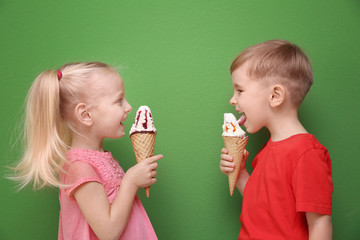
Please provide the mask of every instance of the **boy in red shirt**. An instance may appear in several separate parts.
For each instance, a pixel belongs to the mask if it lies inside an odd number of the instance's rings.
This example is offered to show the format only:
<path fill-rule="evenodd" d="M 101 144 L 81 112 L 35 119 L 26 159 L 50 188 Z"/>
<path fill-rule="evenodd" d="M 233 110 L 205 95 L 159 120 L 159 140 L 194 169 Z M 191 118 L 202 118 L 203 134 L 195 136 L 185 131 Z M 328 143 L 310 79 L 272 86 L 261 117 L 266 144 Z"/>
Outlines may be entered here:
<path fill-rule="evenodd" d="M 232 75 L 234 94 L 230 101 L 235 107 L 236 111 L 243 114 L 241 121 L 248 133 L 255 133 L 265 126 L 269 131 L 271 136 L 269 140 L 256 156 L 252 164 L 254 170 L 250 176 L 245 167 L 244 160 L 236 185 L 243 197 L 242 213 L 240 218 L 241 226 L 239 239 L 328 239 L 332 239 L 332 225 L 331 221 L 332 207 L 332 194 L 333 190 L 331 162 L 327 149 L 318 142 L 315 137 L 307 132 L 300 122 L 297 115 L 298 109 L 313 82 L 312 68 L 309 60 L 299 47 L 292 43 L 282 40 L 271 40 L 247 48 L 236 57 L 231 66 L 230 71 Z M 228 153 L 227 149 L 223 148 L 221 156 L 220 169 L 225 175 L 234 170 L 233 158 Z M 245 159 L 249 155 L 245 149 Z"/>

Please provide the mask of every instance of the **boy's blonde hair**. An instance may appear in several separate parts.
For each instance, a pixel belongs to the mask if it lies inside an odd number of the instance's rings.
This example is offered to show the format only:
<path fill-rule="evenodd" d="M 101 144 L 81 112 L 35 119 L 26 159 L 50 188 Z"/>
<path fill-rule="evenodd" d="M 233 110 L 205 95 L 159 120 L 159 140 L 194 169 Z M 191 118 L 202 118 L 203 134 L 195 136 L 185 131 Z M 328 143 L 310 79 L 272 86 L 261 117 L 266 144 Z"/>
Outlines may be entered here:
<path fill-rule="evenodd" d="M 261 79 L 268 83 L 266 80 L 275 80 L 284 85 L 290 91 L 290 99 L 296 106 L 300 106 L 311 86 L 313 82 L 313 76 L 311 64 L 308 58 L 300 48 L 294 44 L 285 40 L 272 40 L 264 42 L 249 47 L 242 51 L 233 61 L 230 68 L 230 73 L 231 73 L 240 67 L 245 63 L 249 63 L 248 72 L 249 77 L 257 80 Z"/>
<path fill-rule="evenodd" d="M 108 73 L 119 74 L 112 68 L 106 64 L 98 62 L 82 62 L 78 63 L 69 63 L 57 69 L 63 74 L 59 80 L 57 70 L 47 70 L 41 73 L 34 81 L 28 93 L 26 100 L 26 106 L 24 136 L 24 152 L 21 160 L 15 169 L 15 175 L 12 179 L 19 181 L 21 189 L 32 181 L 35 188 L 39 188 L 49 185 L 59 187 L 63 186 L 59 180 L 59 174 L 66 159 L 65 154 L 71 143 L 71 135 L 73 130 L 72 121 L 74 108 L 79 102 L 86 101 L 93 97 L 96 93 L 96 89 L 92 88 L 90 83 L 101 79 L 94 79 L 94 73 Z"/>

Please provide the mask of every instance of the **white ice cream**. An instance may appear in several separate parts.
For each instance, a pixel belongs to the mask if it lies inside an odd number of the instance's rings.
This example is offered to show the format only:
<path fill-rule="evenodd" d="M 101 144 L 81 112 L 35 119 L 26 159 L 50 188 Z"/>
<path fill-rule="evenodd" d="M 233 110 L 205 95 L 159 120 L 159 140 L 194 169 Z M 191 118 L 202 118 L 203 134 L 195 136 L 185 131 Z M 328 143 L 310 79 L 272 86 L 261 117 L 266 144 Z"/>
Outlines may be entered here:
<path fill-rule="evenodd" d="M 148 106 L 144 105 L 145 106 L 140 106 L 136 113 L 135 119 L 130 131 L 130 135 L 134 133 L 143 132 L 152 132 L 156 133 L 156 130 L 153 123 L 153 120 L 150 108 Z"/>
<path fill-rule="evenodd" d="M 223 128 L 223 132 L 222 136 L 232 136 L 241 137 L 245 137 L 246 133 L 239 125 L 238 122 L 235 117 L 232 113 L 225 113 L 224 116 L 224 123 L 222 127 Z"/>

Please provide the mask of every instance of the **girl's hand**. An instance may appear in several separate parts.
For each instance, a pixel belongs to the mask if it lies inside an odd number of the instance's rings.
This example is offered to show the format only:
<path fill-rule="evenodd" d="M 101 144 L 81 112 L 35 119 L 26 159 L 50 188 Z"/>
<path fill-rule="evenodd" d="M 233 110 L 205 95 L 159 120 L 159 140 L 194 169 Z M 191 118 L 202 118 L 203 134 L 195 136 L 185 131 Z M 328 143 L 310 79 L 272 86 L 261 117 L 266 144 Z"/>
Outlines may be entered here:
<path fill-rule="evenodd" d="M 126 178 L 138 188 L 145 187 L 147 187 L 153 184 L 157 181 L 155 177 L 157 173 L 155 169 L 158 167 L 158 163 L 156 162 L 164 157 L 160 154 L 146 159 L 130 168 L 126 173 L 124 178 Z"/>
<path fill-rule="evenodd" d="M 222 148 L 221 152 L 220 169 L 225 175 L 227 175 L 235 169 L 235 163 L 233 163 L 233 157 L 230 155 L 228 155 L 228 151 L 226 148 Z M 249 155 L 249 154 L 245 149 L 244 152 L 244 158 L 242 162 L 240 167 L 240 171 L 244 170 L 246 165 L 246 161 Z"/>

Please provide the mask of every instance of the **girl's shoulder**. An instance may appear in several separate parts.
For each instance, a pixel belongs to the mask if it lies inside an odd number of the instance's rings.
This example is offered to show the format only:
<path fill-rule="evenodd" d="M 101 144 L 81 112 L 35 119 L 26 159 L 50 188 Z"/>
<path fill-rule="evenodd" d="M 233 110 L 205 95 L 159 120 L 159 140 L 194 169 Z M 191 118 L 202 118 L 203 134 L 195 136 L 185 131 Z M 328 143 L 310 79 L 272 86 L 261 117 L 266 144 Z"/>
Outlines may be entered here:
<path fill-rule="evenodd" d="M 66 156 L 67 160 L 71 163 L 73 163 L 77 161 L 85 162 L 90 164 L 94 163 L 98 163 L 108 159 L 112 159 L 113 157 L 111 153 L 107 151 L 103 152 L 98 151 L 89 149 L 73 148 L 75 149 L 70 149 L 66 154 Z"/>

